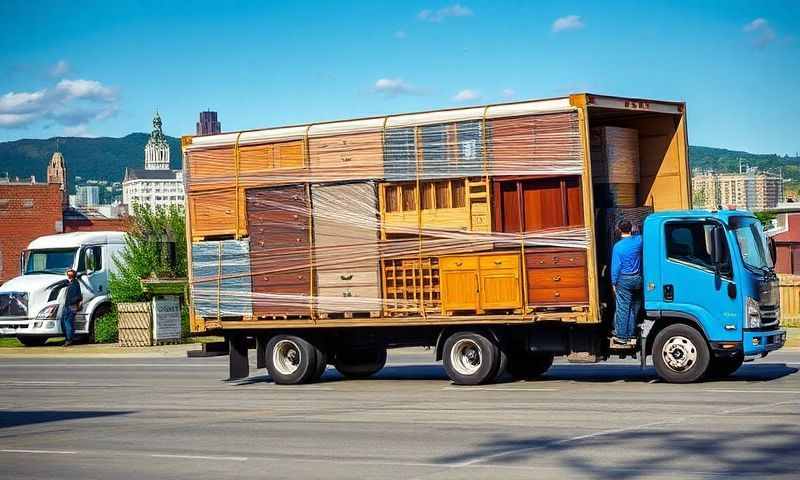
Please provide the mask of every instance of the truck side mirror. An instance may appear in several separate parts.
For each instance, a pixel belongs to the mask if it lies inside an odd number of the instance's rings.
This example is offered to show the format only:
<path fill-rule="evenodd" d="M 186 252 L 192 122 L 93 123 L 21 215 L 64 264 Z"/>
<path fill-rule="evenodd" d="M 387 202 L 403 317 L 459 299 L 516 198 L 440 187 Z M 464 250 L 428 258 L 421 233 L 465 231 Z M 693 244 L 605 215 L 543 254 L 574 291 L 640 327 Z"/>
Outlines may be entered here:
<path fill-rule="evenodd" d="M 723 235 L 724 233 L 721 226 L 715 226 L 712 231 L 712 239 L 711 252 L 712 262 L 718 267 L 722 262 L 724 258 L 724 246 Z"/>

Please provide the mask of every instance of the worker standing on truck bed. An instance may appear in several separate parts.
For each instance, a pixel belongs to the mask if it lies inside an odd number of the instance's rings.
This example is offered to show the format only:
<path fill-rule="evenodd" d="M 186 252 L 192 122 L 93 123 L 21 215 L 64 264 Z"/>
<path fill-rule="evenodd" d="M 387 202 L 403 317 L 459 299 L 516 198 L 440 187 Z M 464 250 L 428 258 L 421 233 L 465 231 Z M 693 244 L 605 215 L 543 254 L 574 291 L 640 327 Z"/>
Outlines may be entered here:
<path fill-rule="evenodd" d="M 642 279 L 641 273 L 642 255 L 642 238 L 640 234 L 632 235 L 632 226 L 630 221 L 622 221 L 619 226 L 621 237 L 612 249 L 611 279 L 616 301 L 616 307 L 614 321 L 614 334 L 613 341 L 620 344 L 635 344 L 634 336 L 637 316 L 641 307 Z"/>
<path fill-rule="evenodd" d="M 77 312 L 80 310 L 83 299 L 80 286 L 76 276 L 76 271 L 71 268 L 66 271 L 66 275 L 68 279 L 68 284 L 66 288 L 66 292 L 64 306 L 61 318 L 62 328 L 65 338 L 64 346 L 67 347 L 72 344 L 74 328 L 74 322 Z"/>

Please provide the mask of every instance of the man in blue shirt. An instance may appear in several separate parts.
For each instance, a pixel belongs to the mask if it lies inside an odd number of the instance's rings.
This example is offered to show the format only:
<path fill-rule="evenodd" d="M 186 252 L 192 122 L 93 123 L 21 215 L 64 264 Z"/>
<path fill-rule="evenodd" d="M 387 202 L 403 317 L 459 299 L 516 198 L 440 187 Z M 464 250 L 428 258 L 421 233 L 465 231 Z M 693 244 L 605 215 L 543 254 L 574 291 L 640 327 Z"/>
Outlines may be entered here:
<path fill-rule="evenodd" d="M 632 224 L 628 221 L 622 221 L 619 226 L 621 238 L 614 246 L 612 251 L 611 272 L 611 280 L 616 300 L 616 307 L 614 321 L 614 336 L 613 341 L 620 344 L 635 344 L 634 339 L 637 315 L 641 307 L 642 278 L 641 274 L 642 252 L 642 235 L 632 235 Z"/>

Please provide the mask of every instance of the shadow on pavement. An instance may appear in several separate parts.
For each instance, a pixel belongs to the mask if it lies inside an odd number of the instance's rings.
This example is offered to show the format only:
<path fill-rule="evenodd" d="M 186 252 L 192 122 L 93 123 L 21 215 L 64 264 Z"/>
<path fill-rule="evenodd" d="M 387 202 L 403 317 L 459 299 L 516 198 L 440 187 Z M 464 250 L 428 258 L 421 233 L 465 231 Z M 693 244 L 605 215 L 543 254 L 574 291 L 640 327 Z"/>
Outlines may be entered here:
<path fill-rule="evenodd" d="M 624 479 L 665 472 L 688 476 L 709 475 L 727 477 L 763 477 L 777 475 L 791 476 L 797 472 L 796 448 L 800 439 L 800 427 L 797 423 L 763 425 L 752 428 L 740 428 L 734 436 L 731 432 L 697 431 L 680 431 L 682 424 L 677 423 L 671 429 L 668 424 L 657 430 L 629 431 L 572 441 L 555 435 L 537 435 L 524 438 L 511 438 L 500 436 L 462 454 L 435 458 L 434 462 L 449 465 L 476 461 L 483 465 L 499 465 L 508 466 L 537 460 L 557 464 L 574 472 L 573 478 Z"/>
<path fill-rule="evenodd" d="M 49 411 L 18 411 L 0 410 L 0 428 L 7 428 L 19 426 L 62 421 L 121 415 L 126 415 L 135 412 L 129 411 L 60 411 L 55 410 Z"/>

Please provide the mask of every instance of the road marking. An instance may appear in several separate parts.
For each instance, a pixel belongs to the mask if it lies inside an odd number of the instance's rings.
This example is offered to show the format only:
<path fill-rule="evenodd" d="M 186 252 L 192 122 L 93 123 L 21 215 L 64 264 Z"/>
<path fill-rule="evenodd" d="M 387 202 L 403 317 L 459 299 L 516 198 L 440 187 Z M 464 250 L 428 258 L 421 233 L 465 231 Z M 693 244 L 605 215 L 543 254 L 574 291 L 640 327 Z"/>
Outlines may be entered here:
<path fill-rule="evenodd" d="M 171 458 L 184 459 L 207 460 L 214 460 L 237 461 L 247 461 L 249 457 L 223 456 L 214 456 L 192 455 L 166 454 L 151 454 L 150 457 L 159 458 Z"/>
<path fill-rule="evenodd" d="M 14 449 L 0 449 L 0 452 L 5 453 L 17 453 L 40 454 L 60 454 L 73 455 L 79 452 L 73 451 L 66 451 L 44 450 L 36 450 Z"/>
<path fill-rule="evenodd" d="M 25 381 L 7 380 L 5 381 L 0 381 L 0 385 L 76 385 L 79 383 L 76 381 Z"/>
<path fill-rule="evenodd" d="M 461 387 L 451 386 L 442 387 L 442 390 L 461 391 L 465 392 L 480 391 L 508 391 L 512 392 L 517 391 L 528 391 L 551 392 L 561 391 L 559 388 L 531 388 L 521 387 L 517 388 L 513 387 L 486 387 L 464 386 Z"/>
<path fill-rule="evenodd" d="M 763 393 L 770 394 L 774 393 L 779 394 L 783 393 L 790 394 L 800 394 L 800 390 L 787 390 L 783 389 L 765 390 L 759 390 L 737 389 L 705 389 L 704 392 L 721 393 Z"/>
<path fill-rule="evenodd" d="M 13 362 L 4 364 L 6 368 L 11 367 L 53 367 L 74 368 L 78 367 L 82 368 L 91 367 L 107 368 L 112 367 L 173 367 L 178 368 L 193 367 L 226 367 L 228 363 L 206 363 L 202 364 L 186 363 L 96 363 L 85 363 L 81 364 L 63 363 L 55 363 L 51 364 L 45 363 L 16 363 Z M 0 355 L 0 359 L 5 358 Z M 5 357 L 7 359 L 11 357 Z"/>

